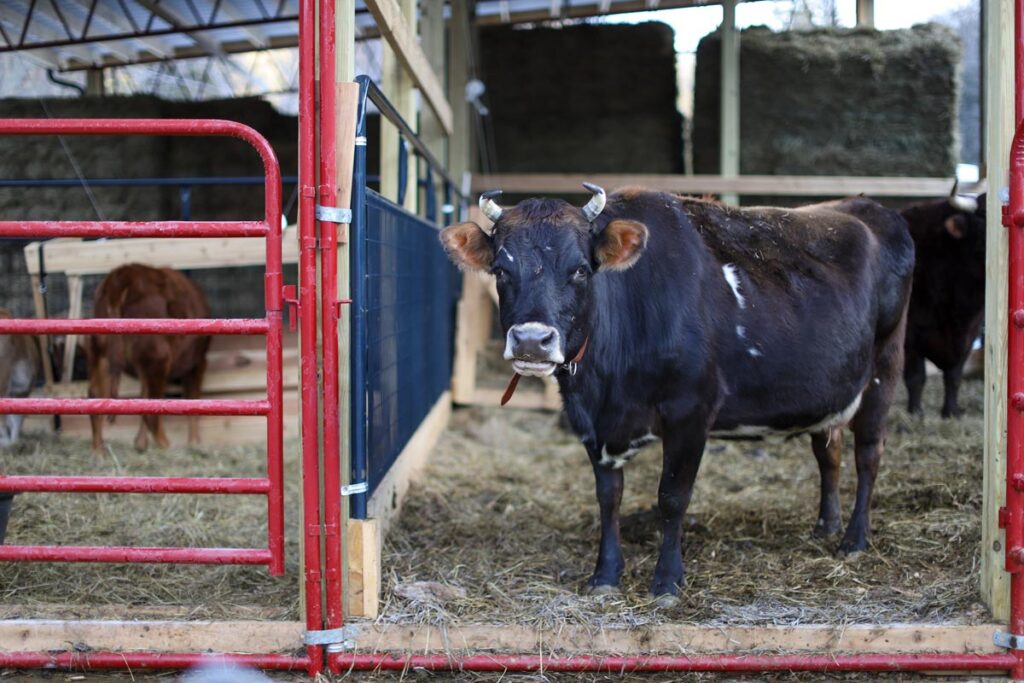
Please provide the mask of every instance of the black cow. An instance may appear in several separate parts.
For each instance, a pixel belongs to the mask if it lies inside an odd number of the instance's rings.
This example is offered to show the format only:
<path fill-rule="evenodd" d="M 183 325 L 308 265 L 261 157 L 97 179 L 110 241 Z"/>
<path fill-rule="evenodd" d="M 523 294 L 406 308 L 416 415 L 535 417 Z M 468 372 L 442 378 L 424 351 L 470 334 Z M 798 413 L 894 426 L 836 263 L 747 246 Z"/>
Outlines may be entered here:
<path fill-rule="evenodd" d="M 660 435 L 665 453 L 658 495 L 663 537 L 651 592 L 670 604 L 683 582 L 681 524 L 708 436 L 752 437 L 809 432 L 821 473 L 821 499 L 816 531 L 827 535 L 842 529 L 838 493 L 841 427 L 850 421 L 854 433 L 858 479 L 856 505 L 839 550 L 847 554 L 866 548 L 870 499 L 886 432 L 886 416 L 901 369 L 904 325 L 914 260 L 913 245 L 902 217 L 868 199 L 855 198 L 796 209 L 759 208 L 733 209 L 717 203 L 640 190 L 624 190 L 612 195 L 605 206 L 604 190 L 589 185 L 594 197 L 582 210 L 556 199 L 530 199 L 502 211 L 489 193 L 481 197 L 481 209 L 495 224 L 491 232 L 467 222 L 446 228 L 440 236 L 451 259 L 464 268 L 489 271 L 497 278 L 501 323 L 507 335 L 505 356 L 519 375 L 556 375 L 571 425 L 586 448 L 595 474 L 602 529 L 598 559 L 589 587 L 601 593 L 617 586 L 624 568 L 619 531 L 619 506 L 623 489 L 623 466 L 641 445 Z"/>
<path fill-rule="evenodd" d="M 926 379 L 925 360 L 930 360 L 943 372 L 944 398 L 941 414 L 944 418 L 959 415 L 958 393 L 965 363 L 982 326 L 984 309 L 986 219 L 985 194 L 975 199 L 957 196 L 955 186 L 951 198 L 915 204 L 904 209 L 901 213 L 908 223 L 917 253 L 906 335 L 904 378 L 908 393 L 908 411 L 915 414 L 921 411 L 921 398 Z"/>

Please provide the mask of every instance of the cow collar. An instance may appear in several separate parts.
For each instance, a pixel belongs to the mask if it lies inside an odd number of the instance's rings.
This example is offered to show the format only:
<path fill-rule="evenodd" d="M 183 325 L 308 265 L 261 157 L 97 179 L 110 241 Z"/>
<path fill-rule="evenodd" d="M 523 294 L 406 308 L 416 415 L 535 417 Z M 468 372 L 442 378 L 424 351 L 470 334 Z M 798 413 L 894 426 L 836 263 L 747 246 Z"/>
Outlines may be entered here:
<path fill-rule="evenodd" d="M 584 356 L 589 342 L 589 335 L 584 341 L 576 356 L 568 362 L 560 365 L 556 371 L 561 370 L 567 371 L 572 377 L 576 374 L 578 367 Z M 521 375 L 518 373 L 514 373 L 501 399 L 501 406 L 506 405 L 512 397 L 517 387 Z"/>

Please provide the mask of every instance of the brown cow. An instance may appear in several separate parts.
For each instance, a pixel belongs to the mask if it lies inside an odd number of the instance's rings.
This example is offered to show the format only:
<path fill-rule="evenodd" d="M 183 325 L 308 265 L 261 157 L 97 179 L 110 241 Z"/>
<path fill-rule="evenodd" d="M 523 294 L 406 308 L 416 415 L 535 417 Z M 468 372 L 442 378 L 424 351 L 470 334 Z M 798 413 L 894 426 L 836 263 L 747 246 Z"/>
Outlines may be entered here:
<path fill-rule="evenodd" d="M 0 396 L 16 398 L 27 397 L 43 373 L 42 356 L 37 337 L 26 335 L 0 335 Z M 9 414 L 0 422 L 0 448 L 14 445 L 19 437 L 24 416 Z M 10 319 L 12 315 L 5 309 L 0 309 L 0 318 Z"/>
<path fill-rule="evenodd" d="M 200 396 L 210 337 L 191 335 L 94 335 L 88 339 L 89 395 L 94 398 L 117 397 L 121 373 L 126 372 L 140 381 L 142 397 L 163 399 L 168 381 L 181 382 L 185 398 L 194 399 Z M 209 318 L 209 307 L 205 296 L 196 284 L 180 273 L 171 269 L 129 264 L 118 268 L 107 275 L 96 289 L 93 318 Z M 160 415 L 143 416 L 134 444 L 139 453 L 148 447 L 147 428 L 161 448 L 169 446 Z M 94 451 L 102 448 L 102 416 L 91 417 Z M 189 445 L 198 443 L 198 417 L 189 416 Z"/>

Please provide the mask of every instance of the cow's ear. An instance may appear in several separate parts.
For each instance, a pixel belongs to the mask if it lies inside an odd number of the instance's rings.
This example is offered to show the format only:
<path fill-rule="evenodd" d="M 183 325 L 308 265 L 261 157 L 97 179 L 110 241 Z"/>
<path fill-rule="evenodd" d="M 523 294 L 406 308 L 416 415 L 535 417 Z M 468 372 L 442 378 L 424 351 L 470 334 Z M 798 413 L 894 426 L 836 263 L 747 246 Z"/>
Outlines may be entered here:
<path fill-rule="evenodd" d="M 493 260 L 493 248 L 491 239 L 475 222 L 465 222 L 448 227 L 441 231 L 440 238 L 446 253 L 451 260 L 461 268 L 469 270 L 484 270 L 489 269 Z"/>
<path fill-rule="evenodd" d="M 948 217 L 944 223 L 944 228 L 949 235 L 956 239 L 962 239 L 966 233 L 967 223 L 967 218 L 962 214 L 955 214 Z"/>
<path fill-rule="evenodd" d="M 636 221 L 624 219 L 616 219 L 609 222 L 603 231 L 596 237 L 595 255 L 601 269 L 624 270 L 630 268 L 640 257 L 645 249 L 648 237 L 648 228 L 643 224 Z"/>

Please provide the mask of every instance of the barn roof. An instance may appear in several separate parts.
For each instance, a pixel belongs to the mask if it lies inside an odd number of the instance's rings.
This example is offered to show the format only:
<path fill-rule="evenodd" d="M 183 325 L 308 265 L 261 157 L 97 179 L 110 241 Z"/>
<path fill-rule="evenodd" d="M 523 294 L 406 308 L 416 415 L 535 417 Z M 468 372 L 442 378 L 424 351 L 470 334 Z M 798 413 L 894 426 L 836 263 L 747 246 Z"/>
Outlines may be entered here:
<path fill-rule="evenodd" d="M 66 71 L 264 50 L 297 46 L 298 0 L 1 0 L 0 5 L 0 53 L 26 52 L 49 68 Z M 479 0 L 475 3 L 477 22 L 483 24 L 534 22 L 562 18 L 577 18 L 644 10 L 717 4 L 719 0 Z M 356 0 L 356 19 L 359 36 L 375 37 L 376 28 L 363 0 Z"/>

